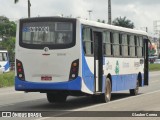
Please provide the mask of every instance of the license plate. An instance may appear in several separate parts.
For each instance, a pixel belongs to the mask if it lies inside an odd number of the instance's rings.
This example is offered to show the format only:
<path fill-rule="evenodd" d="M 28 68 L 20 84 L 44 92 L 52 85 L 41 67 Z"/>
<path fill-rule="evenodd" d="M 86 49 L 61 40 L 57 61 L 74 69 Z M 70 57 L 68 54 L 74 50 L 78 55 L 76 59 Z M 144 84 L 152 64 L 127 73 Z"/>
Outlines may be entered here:
<path fill-rule="evenodd" d="M 41 76 L 41 80 L 44 81 L 51 81 L 52 80 L 52 76 Z"/>

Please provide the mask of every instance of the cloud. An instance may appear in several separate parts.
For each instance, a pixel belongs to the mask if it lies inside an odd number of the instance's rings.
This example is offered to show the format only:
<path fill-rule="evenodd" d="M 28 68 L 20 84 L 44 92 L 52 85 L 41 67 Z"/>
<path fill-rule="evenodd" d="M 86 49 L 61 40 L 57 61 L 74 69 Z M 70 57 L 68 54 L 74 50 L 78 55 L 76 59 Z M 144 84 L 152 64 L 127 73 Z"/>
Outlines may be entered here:
<path fill-rule="evenodd" d="M 31 5 L 32 3 L 31 10 L 31 15 L 32 17 L 41 16 L 56 16 L 62 14 L 65 16 L 80 17 L 85 19 L 89 17 L 88 10 L 92 10 L 91 16 L 92 20 L 97 21 L 97 19 L 106 20 L 107 22 L 108 16 L 108 0 L 31 0 Z M 129 19 L 134 22 L 134 23 L 137 28 L 144 27 L 149 27 L 150 32 L 153 32 L 153 21 L 156 20 L 160 20 L 159 12 L 160 10 L 159 4 L 160 6 L 160 1 L 158 0 L 131 0 L 133 1 L 127 0 L 111 0 L 112 6 L 112 19 L 113 19 L 120 16 L 124 17 L 125 16 Z M 14 0 L 1 0 L 0 9 L 0 15 L 4 15 L 9 18 L 13 19 L 17 19 L 27 17 L 27 0 L 21 0 L 16 4 L 14 4 Z"/>
<path fill-rule="evenodd" d="M 113 4 L 122 5 L 133 4 L 137 4 L 138 6 L 138 4 L 143 6 L 146 5 L 155 5 L 160 4 L 160 1 L 158 0 L 131 0 L 133 1 L 129 0 L 111 0 Z"/>

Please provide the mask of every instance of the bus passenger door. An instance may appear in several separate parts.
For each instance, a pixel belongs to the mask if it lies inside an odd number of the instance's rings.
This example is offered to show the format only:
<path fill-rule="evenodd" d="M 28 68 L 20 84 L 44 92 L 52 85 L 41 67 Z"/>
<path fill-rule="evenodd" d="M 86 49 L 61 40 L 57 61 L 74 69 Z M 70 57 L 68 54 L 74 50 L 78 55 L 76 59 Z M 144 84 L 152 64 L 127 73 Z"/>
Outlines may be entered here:
<path fill-rule="evenodd" d="M 149 40 L 148 39 L 144 39 L 144 85 L 149 85 L 148 81 L 149 77 L 149 73 L 148 60 L 148 42 Z"/>
<path fill-rule="evenodd" d="M 94 48 L 94 79 L 95 77 L 94 82 L 95 93 L 96 92 L 102 92 L 102 80 L 103 76 L 102 78 L 103 72 L 103 58 L 102 47 L 103 49 L 102 44 L 102 32 L 93 31 Z"/>

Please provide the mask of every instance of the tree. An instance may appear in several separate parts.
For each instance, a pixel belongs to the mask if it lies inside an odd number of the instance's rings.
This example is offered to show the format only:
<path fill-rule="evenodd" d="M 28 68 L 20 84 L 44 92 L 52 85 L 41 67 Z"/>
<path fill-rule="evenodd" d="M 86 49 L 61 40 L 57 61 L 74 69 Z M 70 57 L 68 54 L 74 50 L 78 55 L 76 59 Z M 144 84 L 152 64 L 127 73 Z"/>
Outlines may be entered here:
<path fill-rule="evenodd" d="M 105 20 L 102 20 L 98 19 L 97 22 L 105 23 Z"/>
<path fill-rule="evenodd" d="M 133 28 L 132 29 L 134 28 L 134 23 L 130 21 L 132 20 L 130 20 L 125 17 L 120 17 L 118 18 L 119 17 L 115 18 L 113 22 L 112 23 L 113 25 L 118 26 L 129 28 Z"/>
<path fill-rule="evenodd" d="M 0 38 L 2 38 L 2 41 L 9 38 L 10 37 L 15 37 L 16 33 L 16 24 L 12 21 L 10 21 L 7 17 L 3 16 L 0 16 Z"/>
<path fill-rule="evenodd" d="M 4 48 L 4 49 L 8 50 L 9 54 L 9 57 L 10 61 L 14 61 L 14 54 L 15 44 L 16 28 L 16 24 L 12 21 L 10 21 L 7 17 L 1 16 L 0 17 L 0 38 L 2 38 L 2 41 L 0 43 L 0 48 Z"/>

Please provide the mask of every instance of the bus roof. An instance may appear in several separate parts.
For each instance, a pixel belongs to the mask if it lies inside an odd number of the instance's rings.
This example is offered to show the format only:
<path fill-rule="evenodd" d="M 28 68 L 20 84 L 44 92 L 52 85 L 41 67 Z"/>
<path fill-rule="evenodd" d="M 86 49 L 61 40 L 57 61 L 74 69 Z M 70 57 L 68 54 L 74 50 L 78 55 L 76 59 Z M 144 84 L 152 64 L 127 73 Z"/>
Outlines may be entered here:
<path fill-rule="evenodd" d="M 116 26 L 107 24 L 94 21 L 90 20 L 86 20 L 81 18 L 68 18 L 56 16 L 52 16 L 54 17 L 39 17 L 25 18 L 19 20 L 24 20 L 33 19 L 31 20 L 40 19 L 47 19 L 54 18 L 59 19 L 74 20 L 76 19 L 82 24 L 96 27 L 101 28 L 113 30 L 124 32 L 136 34 L 148 36 L 148 33 L 144 31 L 140 30 L 138 30 L 122 27 Z"/>
<path fill-rule="evenodd" d="M 131 29 L 123 27 L 116 26 L 107 24 L 94 21 L 87 20 L 78 18 L 79 22 L 82 24 L 88 25 L 101 28 L 106 28 L 107 29 L 119 31 L 124 32 L 136 34 L 144 35 L 148 36 L 148 33 L 144 31 L 140 30 Z"/>

